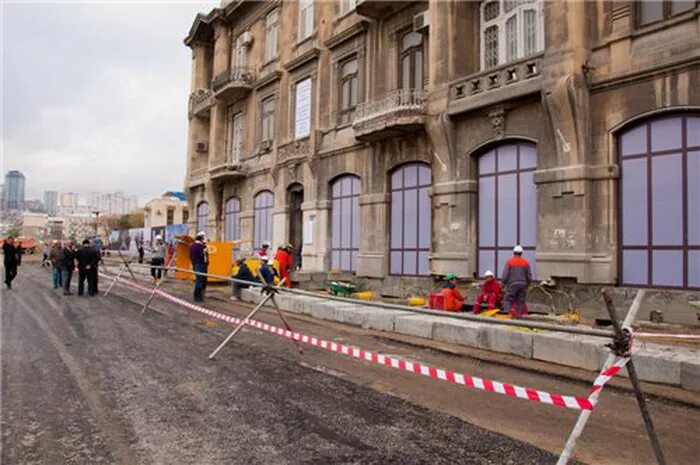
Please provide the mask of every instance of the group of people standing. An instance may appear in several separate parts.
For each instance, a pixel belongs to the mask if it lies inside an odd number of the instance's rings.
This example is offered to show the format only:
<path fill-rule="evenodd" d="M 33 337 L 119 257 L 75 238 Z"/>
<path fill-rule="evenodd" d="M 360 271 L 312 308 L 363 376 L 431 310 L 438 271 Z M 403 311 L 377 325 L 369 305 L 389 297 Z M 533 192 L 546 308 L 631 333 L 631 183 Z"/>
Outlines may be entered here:
<path fill-rule="evenodd" d="M 80 248 L 76 249 L 72 240 L 65 241 L 63 245 L 58 241 L 54 241 L 48 255 L 48 259 L 51 263 L 53 270 L 53 283 L 54 289 L 62 288 L 65 296 L 72 295 L 70 288 L 72 277 L 77 266 L 78 272 L 78 289 L 77 294 L 81 296 L 86 293 L 85 285 L 87 281 L 87 296 L 93 296 L 98 294 L 98 285 L 99 277 L 98 268 L 102 259 L 100 251 L 90 239 L 85 239 Z"/>
<path fill-rule="evenodd" d="M 485 279 L 482 283 L 478 294 L 472 307 L 472 311 L 476 314 L 480 313 L 482 304 L 486 304 L 488 309 L 494 309 L 503 300 L 502 309 L 514 318 L 520 318 L 526 315 L 528 311 L 526 302 L 527 290 L 533 279 L 529 262 L 523 256 L 523 249 L 520 245 L 516 245 L 513 250 L 513 256 L 508 259 L 503 270 L 501 282 L 496 278 L 491 270 L 487 270 L 484 275 Z M 446 277 L 447 282 L 442 288 L 441 293 L 444 298 L 444 305 L 446 311 L 460 311 L 468 308 L 465 303 L 465 299 L 457 289 L 457 276 L 449 273 Z"/>

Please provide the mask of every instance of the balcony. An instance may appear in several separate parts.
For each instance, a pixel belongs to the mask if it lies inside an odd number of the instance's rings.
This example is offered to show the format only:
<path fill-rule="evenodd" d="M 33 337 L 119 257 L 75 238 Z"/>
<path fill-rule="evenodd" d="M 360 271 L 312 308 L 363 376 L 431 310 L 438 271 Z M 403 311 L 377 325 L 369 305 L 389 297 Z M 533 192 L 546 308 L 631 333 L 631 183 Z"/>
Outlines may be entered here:
<path fill-rule="evenodd" d="M 187 184 L 187 188 L 194 188 L 205 184 L 206 180 L 207 168 L 199 168 L 193 170 L 190 172 Z"/>
<path fill-rule="evenodd" d="M 247 174 L 240 162 L 224 161 L 216 163 L 209 168 L 209 173 L 210 179 L 214 182 L 220 182 L 244 178 Z"/>
<path fill-rule="evenodd" d="M 363 16 L 372 18 L 379 19 L 389 14 L 394 11 L 397 11 L 401 8 L 414 2 L 407 0 L 401 1 L 393 0 L 357 0 L 356 9 L 357 13 Z"/>
<path fill-rule="evenodd" d="M 208 89 L 198 89 L 190 94 L 188 108 L 188 113 L 190 118 L 194 116 L 208 118 L 210 114 L 210 110 L 213 105 L 214 100 L 212 91 Z"/>
<path fill-rule="evenodd" d="M 216 76 L 211 83 L 212 89 L 216 98 L 226 101 L 235 101 L 247 95 L 252 90 L 255 79 L 255 73 L 253 68 L 245 67 L 234 67 L 229 70 Z"/>
<path fill-rule="evenodd" d="M 375 141 L 391 137 L 409 134 L 422 129 L 425 121 L 425 112 L 426 92 L 421 89 L 401 89 L 390 92 L 371 101 L 360 103 L 356 108 L 353 125 L 356 139 L 367 141 Z"/>
<path fill-rule="evenodd" d="M 541 74 L 542 54 L 513 62 L 470 75 L 450 85 L 449 91 L 448 114 L 452 115 L 475 110 L 497 104 L 507 100 L 512 100 L 541 92 L 542 83 Z"/>

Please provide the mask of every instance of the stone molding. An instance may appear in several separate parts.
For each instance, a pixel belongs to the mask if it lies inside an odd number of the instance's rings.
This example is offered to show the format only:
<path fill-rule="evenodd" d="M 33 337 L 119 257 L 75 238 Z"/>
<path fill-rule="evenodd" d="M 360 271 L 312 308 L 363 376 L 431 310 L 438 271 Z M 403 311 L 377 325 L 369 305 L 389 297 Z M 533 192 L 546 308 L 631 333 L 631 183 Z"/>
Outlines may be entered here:
<path fill-rule="evenodd" d="M 474 180 L 460 180 L 454 181 L 435 183 L 431 188 L 431 195 L 435 196 L 440 195 L 446 195 L 464 193 L 476 193 L 478 190 L 478 181 Z"/>
<path fill-rule="evenodd" d="M 371 193 L 369 194 L 362 194 L 359 198 L 359 202 L 360 206 L 372 205 L 377 204 L 389 204 L 391 197 L 391 195 L 386 193 Z"/>
<path fill-rule="evenodd" d="M 364 33 L 368 29 L 369 25 L 369 21 L 362 19 L 357 22 L 349 27 L 335 34 L 323 43 L 329 49 L 333 49 L 345 42 L 351 39 L 359 34 Z"/>
<path fill-rule="evenodd" d="M 577 165 L 536 170 L 533 175 L 534 182 L 536 185 L 584 180 L 594 180 L 617 179 L 619 176 L 619 166 L 614 163 L 609 165 Z"/>
<path fill-rule="evenodd" d="M 329 210 L 331 207 L 331 201 L 327 200 L 319 200 L 315 201 L 302 202 L 301 206 L 301 210 L 304 211 L 325 210 Z"/>

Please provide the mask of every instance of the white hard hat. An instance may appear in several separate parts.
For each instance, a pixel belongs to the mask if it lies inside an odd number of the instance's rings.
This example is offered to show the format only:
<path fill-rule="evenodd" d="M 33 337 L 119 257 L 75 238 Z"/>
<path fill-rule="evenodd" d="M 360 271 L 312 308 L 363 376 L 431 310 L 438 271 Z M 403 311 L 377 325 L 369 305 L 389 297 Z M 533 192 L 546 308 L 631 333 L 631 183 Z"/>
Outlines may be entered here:
<path fill-rule="evenodd" d="M 487 270 L 484 274 L 485 277 L 493 277 L 494 275 L 494 274 L 491 270 Z"/>
<path fill-rule="evenodd" d="M 259 258 L 263 261 L 268 261 L 269 259 L 269 257 L 265 255 L 264 255 Z"/>
<path fill-rule="evenodd" d="M 162 240 L 162 236 L 160 235 L 156 235 L 155 239 L 158 240 Z"/>
<path fill-rule="evenodd" d="M 206 233 L 203 231 L 201 231 L 196 234 L 195 238 L 201 238 L 199 237 L 203 238 L 206 237 Z"/>
<path fill-rule="evenodd" d="M 516 245 L 513 249 L 513 253 L 518 253 L 522 254 L 523 253 L 523 249 L 521 245 Z"/>

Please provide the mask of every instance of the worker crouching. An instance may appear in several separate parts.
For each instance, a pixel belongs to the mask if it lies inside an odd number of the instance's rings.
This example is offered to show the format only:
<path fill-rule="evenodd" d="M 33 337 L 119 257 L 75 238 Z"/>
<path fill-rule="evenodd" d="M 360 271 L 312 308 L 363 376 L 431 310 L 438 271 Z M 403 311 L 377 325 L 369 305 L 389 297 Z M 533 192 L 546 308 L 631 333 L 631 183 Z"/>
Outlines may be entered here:
<path fill-rule="evenodd" d="M 465 299 L 457 289 L 457 275 L 451 273 L 446 276 L 447 283 L 442 287 L 441 293 L 444 298 L 444 309 L 447 311 L 460 312 L 463 308 Z"/>
<path fill-rule="evenodd" d="M 473 308 L 473 313 L 476 314 L 480 313 L 481 307 L 482 304 L 486 303 L 488 310 L 496 308 L 502 298 L 502 287 L 498 280 L 494 277 L 494 273 L 490 270 L 487 270 L 484 275 L 485 279 L 480 288 L 480 291 L 476 298 Z"/>

